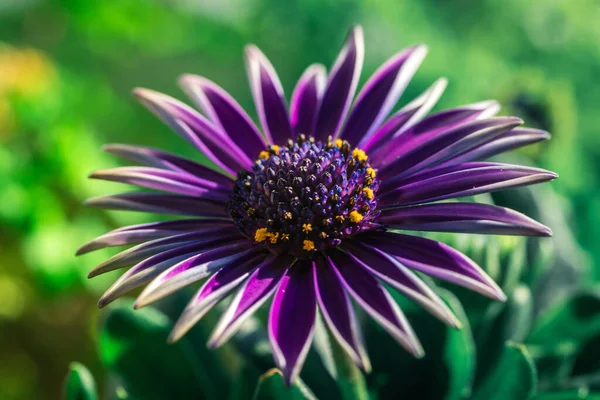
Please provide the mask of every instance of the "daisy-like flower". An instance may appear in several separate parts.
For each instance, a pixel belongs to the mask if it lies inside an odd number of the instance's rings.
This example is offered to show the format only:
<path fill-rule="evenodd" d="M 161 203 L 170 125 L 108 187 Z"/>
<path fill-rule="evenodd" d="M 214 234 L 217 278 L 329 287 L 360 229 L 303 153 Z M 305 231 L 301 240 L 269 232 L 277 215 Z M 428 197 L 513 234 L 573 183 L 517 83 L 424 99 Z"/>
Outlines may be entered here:
<path fill-rule="evenodd" d="M 353 29 L 328 75 L 323 65 L 311 65 L 300 78 L 292 94 L 289 109 L 275 69 L 257 47 L 246 47 L 247 71 L 262 130 L 258 129 L 240 105 L 218 85 L 202 77 L 185 74 L 179 83 L 204 114 L 169 96 L 141 88 L 134 92 L 141 102 L 218 166 L 219 171 L 167 152 L 138 146 L 108 145 L 106 151 L 146 165 L 116 168 L 92 173 L 93 178 L 121 182 L 157 190 L 153 192 L 140 191 L 92 199 L 86 203 L 103 208 L 179 215 L 187 218 L 125 227 L 110 232 L 82 246 L 79 254 L 111 246 L 136 245 L 115 255 L 92 270 L 89 277 L 131 265 L 98 302 L 102 307 L 138 286 L 146 285 L 134 306 L 143 307 L 190 284 L 208 278 L 189 303 L 171 333 L 172 342 L 180 338 L 214 306 L 236 289 L 235 295 L 214 331 L 208 345 L 216 348 L 230 338 L 247 318 L 273 296 L 267 327 L 275 361 L 289 383 L 297 377 L 310 345 L 318 310 L 340 345 L 359 366 L 368 371 L 370 366 L 350 298 L 354 300 L 411 354 L 422 357 L 422 347 L 399 307 L 381 283 L 387 283 L 451 326 L 458 327 L 460 323 L 441 299 L 414 271 L 460 285 L 502 302 L 506 298 L 501 289 L 469 258 L 445 244 L 396 230 L 542 236 L 550 236 L 550 229 L 516 211 L 492 205 L 447 200 L 552 180 L 557 175 L 541 169 L 482 161 L 499 153 L 549 138 L 547 132 L 519 127 L 523 121 L 514 117 L 494 117 L 500 106 L 491 100 L 427 115 L 447 85 L 443 78 L 394 114 L 387 117 L 428 51 L 424 46 L 414 46 L 395 55 L 377 70 L 354 99 L 363 62 L 364 49 L 362 29 Z"/>

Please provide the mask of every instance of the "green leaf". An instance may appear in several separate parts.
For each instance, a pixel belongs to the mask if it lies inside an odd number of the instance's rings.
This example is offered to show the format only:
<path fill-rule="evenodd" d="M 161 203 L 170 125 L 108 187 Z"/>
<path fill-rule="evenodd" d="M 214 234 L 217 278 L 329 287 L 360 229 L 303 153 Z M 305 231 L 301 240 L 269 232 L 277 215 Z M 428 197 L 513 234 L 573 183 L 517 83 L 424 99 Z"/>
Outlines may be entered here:
<path fill-rule="evenodd" d="M 167 344 L 167 338 L 172 325 L 168 318 L 156 309 L 151 308 L 135 311 L 128 306 L 121 304 L 111 309 L 107 314 L 101 328 L 99 344 L 100 357 L 104 364 L 121 378 L 124 388 L 133 398 L 148 399 L 179 399 L 189 398 L 191 392 L 197 397 L 212 399 L 223 398 L 227 393 L 215 385 L 209 374 L 210 365 L 204 365 L 200 355 L 185 337 L 176 344 Z"/>
<path fill-rule="evenodd" d="M 591 290 L 581 291 L 566 298 L 546 310 L 537 320 L 527 342 L 538 344 L 545 346 L 553 346 L 560 342 L 582 343 L 594 336 L 600 334 L 600 290 Z"/>
<path fill-rule="evenodd" d="M 82 364 L 74 362 L 69 365 L 69 371 L 65 382 L 63 399 L 68 400 L 97 400 L 98 398 L 95 381 L 89 370 Z"/>
<path fill-rule="evenodd" d="M 462 329 L 455 329 L 447 328 L 446 344 L 444 350 L 444 362 L 448 370 L 448 389 L 445 398 L 449 400 L 459 399 L 467 397 L 471 394 L 471 387 L 475 373 L 476 361 L 476 350 L 474 341 L 467 317 L 462 306 L 456 297 L 450 292 L 446 290 L 440 290 L 439 293 L 462 324 Z"/>
<path fill-rule="evenodd" d="M 260 377 L 252 400 L 300 400 L 307 399 L 311 400 L 316 398 L 299 378 L 291 387 L 287 387 L 284 382 L 282 372 L 274 368 L 268 371 Z"/>
<path fill-rule="evenodd" d="M 369 400 L 369 395 L 365 379 L 362 372 L 354 362 L 343 349 L 340 344 L 333 340 L 331 347 L 336 368 L 337 375 L 336 382 L 340 390 L 342 399 L 347 400 Z"/>
<path fill-rule="evenodd" d="M 545 392 L 539 393 L 531 400 L 600 400 L 600 393 L 596 392 L 595 393 L 591 392 L 586 388 L 581 388 L 579 389 L 567 390 L 552 392 Z"/>
<path fill-rule="evenodd" d="M 482 379 L 498 361 L 505 350 L 506 341 L 523 342 L 529 332 L 533 317 L 532 297 L 529 288 L 524 285 L 518 285 L 513 291 L 506 303 L 493 303 L 489 306 L 477 327 L 475 336 L 478 352 L 476 384 Z"/>
<path fill-rule="evenodd" d="M 535 393 L 536 387 L 536 372 L 535 367 L 524 345 L 508 341 L 501 356 L 493 371 L 488 375 L 481 385 L 476 388 L 473 400 L 524 400 L 528 399 Z"/>

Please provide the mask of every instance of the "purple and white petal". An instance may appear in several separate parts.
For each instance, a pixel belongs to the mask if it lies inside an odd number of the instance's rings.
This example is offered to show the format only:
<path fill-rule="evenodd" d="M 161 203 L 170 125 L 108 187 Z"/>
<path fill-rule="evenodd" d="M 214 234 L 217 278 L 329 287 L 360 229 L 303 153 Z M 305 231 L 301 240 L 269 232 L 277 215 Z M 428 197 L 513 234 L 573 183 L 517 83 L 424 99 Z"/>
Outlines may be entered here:
<path fill-rule="evenodd" d="M 326 82 L 326 70 L 324 66 L 320 64 L 313 64 L 307 68 L 297 83 L 292 95 L 290 103 L 290 121 L 292 128 L 292 141 L 300 134 L 304 134 L 312 137 L 317 115 L 324 93 Z"/>
<path fill-rule="evenodd" d="M 103 262 L 90 271 L 88 277 L 93 277 L 106 272 L 126 266 L 132 265 L 158 253 L 188 244 L 193 243 L 200 244 L 216 240 L 239 239 L 243 238 L 233 225 L 225 227 L 220 227 L 194 232 L 189 232 L 170 236 L 154 240 L 140 244 L 116 254 Z"/>
<path fill-rule="evenodd" d="M 447 79 L 441 78 L 435 82 L 423 93 L 386 120 L 387 121 L 371 135 L 362 139 L 357 146 L 365 151 L 375 150 L 380 146 L 384 145 L 387 141 L 401 133 L 403 131 L 408 129 L 421 120 L 435 105 L 444 91 L 447 85 Z"/>
<path fill-rule="evenodd" d="M 408 267 L 434 277 L 442 279 L 467 288 L 496 300 L 505 301 L 506 297 L 502 291 L 490 277 L 475 263 L 465 255 L 443 243 L 420 237 L 388 232 L 375 231 L 362 234 L 356 239 L 397 258 L 399 262 Z"/>
<path fill-rule="evenodd" d="M 361 330 L 349 297 L 333 268 L 329 259 L 317 258 L 313 265 L 313 272 L 317 298 L 320 310 L 330 330 L 337 341 L 359 367 L 368 372 L 371 368 L 370 362 L 363 341 Z"/>
<path fill-rule="evenodd" d="M 180 80 L 180 85 L 184 90 L 210 119 L 214 123 L 234 141 L 235 141 L 250 159 L 255 159 L 261 151 L 263 151 L 267 145 L 265 139 L 244 110 L 231 95 L 215 83 L 203 77 L 194 75 L 184 75 Z"/>
<path fill-rule="evenodd" d="M 200 232 L 208 230 L 212 232 L 217 227 L 231 226 L 233 222 L 223 219 L 189 219 L 187 220 L 179 220 L 154 223 L 141 224 L 117 229 L 110 231 L 84 244 L 77 250 L 76 255 L 80 255 L 107 247 L 111 247 L 142 243 L 148 241 L 172 236 L 183 233 Z"/>
<path fill-rule="evenodd" d="M 252 165 L 252 160 L 239 148 L 235 142 L 228 137 L 217 127 L 189 106 L 173 98 L 160 93 L 145 89 L 136 89 L 134 92 L 140 101 L 168 125 L 209 157 L 214 162 L 228 172 L 234 175 L 239 171 L 245 169 L 250 169 Z"/>
<path fill-rule="evenodd" d="M 143 167 L 119 167 L 94 172 L 88 177 L 95 179 L 118 182 L 134 185 L 141 187 L 190 196 L 196 196 L 219 202 L 225 204 L 229 199 L 229 193 L 223 190 L 219 190 L 220 186 L 212 182 L 190 175 L 162 169 Z"/>
<path fill-rule="evenodd" d="M 170 153 L 146 147 L 118 144 L 110 144 L 103 146 L 103 150 L 121 157 L 153 167 L 160 168 L 164 168 L 175 171 L 187 173 L 195 177 L 215 184 L 224 189 L 231 190 L 233 181 L 230 177 L 210 168 L 204 166 L 194 161 Z"/>
<path fill-rule="evenodd" d="M 492 119 L 478 120 L 464 124 L 449 131 L 440 134 L 423 145 L 418 146 L 401 155 L 388 165 L 380 169 L 379 177 L 392 182 L 419 172 L 428 168 L 432 168 L 450 159 L 466 152 L 514 128 L 523 123 L 520 119 L 512 117 L 497 117 Z"/>
<path fill-rule="evenodd" d="M 400 309 L 390 295 L 364 267 L 349 254 L 339 251 L 332 251 L 330 255 L 331 266 L 345 287 L 365 311 L 374 319 L 401 345 L 414 356 L 419 358 L 424 355 L 420 342 Z"/>
<path fill-rule="evenodd" d="M 440 320 L 455 328 L 460 328 L 461 324 L 451 310 L 435 292 L 431 289 L 414 273 L 391 256 L 373 247 L 361 243 L 357 241 L 349 244 L 348 252 L 370 272 L 374 275 L 392 286 L 405 295 L 418 303 Z"/>
<path fill-rule="evenodd" d="M 269 315 L 268 330 L 270 341 L 276 364 L 283 372 L 285 383 L 289 385 L 297 378 L 307 355 L 313 337 L 317 309 L 315 289 L 310 261 L 300 260 L 291 267 L 282 280 L 276 292 Z"/>
<path fill-rule="evenodd" d="M 173 342 L 177 341 L 186 333 L 214 306 L 229 294 L 234 289 L 238 286 L 248 277 L 252 270 L 262 263 L 268 257 L 266 253 L 258 253 L 245 253 L 241 259 L 234 259 L 209 278 L 194 296 L 188 304 L 169 335 L 168 341 Z"/>
<path fill-rule="evenodd" d="M 228 240 L 223 240 L 209 241 L 202 243 L 190 243 L 158 253 L 138 263 L 127 271 L 103 294 L 98 303 L 98 307 L 103 307 L 125 294 L 134 289 L 150 282 L 165 271 L 187 260 L 201 257 L 207 263 L 240 252 L 249 247 L 249 242 L 239 239 L 234 241 Z M 217 270 L 217 264 L 213 262 L 209 265 L 216 265 L 210 271 Z M 134 303 L 134 309 L 140 306 Z"/>
<path fill-rule="evenodd" d="M 364 60 L 364 41 L 362 27 L 356 26 L 351 31 L 330 72 L 322 102 L 317 117 L 314 133 L 315 140 L 325 141 L 329 135 L 336 137 L 345 119 L 353 97 L 357 87 Z"/>
<path fill-rule="evenodd" d="M 376 221 L 386 227 L 405 230 L 467 233 L 528 236 L 551 236 L 552 232 L 549 228 L 530 218 L 514 210 L 493 205 L 473 203 L 439 203 L 382 210 Z"/>
<path fill-rule="evenodd" d="M 367 82 L 357 96 L 351 111 L 339 137 L 354 145 L 371 136 L 394 107 L 423 60 L 427 53 L 427 46 L 420 45 L 405 50 L 392 57 L 377 70 Z"/>
<path fill-rule="evenodd" d="M 490 163 L 467 163 L 460 166 L 443 167 L 436 170 L 427 171 L 421 176 L 415 175 L 403 182 L 399 182 L 395 189 L 386 191 L 380 197 L 379 204 L 386 208 L 399 205 L 413 205 L 491 192 L 549 181 L 558 177 L 555 173 L 537 168 L 506 164 Z"/>
<path fill-rule="evenodd" d="M 290 265 L 293 260 L 285 256 L 280 256 L 276 258 L 270 258 L 258 266 L 234 298 L 226 311 L 222 316 L 211 336 L 208 343 L 209 347 L 215 348 L 221 345 L 227 341 L 255 311 L 267 301 L 275 291 Z"/>
<path fill-rule="evenodd" d="M 484 119 L 482 116 L 490 114 L 498 109 L 497 102 L 490 101 L 486 101 L 447 110 L 432 114 L 409 128 L 400 132 L 375 150 L 370 152 L 370 158 L 373 159 L 372 166 L 376 168 L 380 168 L 388 165 L 398 157 L 409 152 L 412 153 L 417 149 L 428 144 L 432 140 L 436 140 L 439 136 L 456 128 L 466 123 L 480 119 Z"/>
<path fill-rule="evenodd" d="M 251 242 L 242 240 L 229 243 L 227 246 L 217 249 L 211 253 L 198 254 L 182 261 L 176 264 L 164 271 L 150 282 L 138 297 L 134 304 L 134 308 L 140 308 L 152 303 L 180 289 L 207 277 L 213 272 L 233 263 L 237 263 L 241 264 L 263 252 L 261 248 L 253 247 Z"/>
<path fill-rule="evenodd" d="M 439 165 L 446 166 L 459 164 L 473 161 L 484 160 L 493 156 L 525 146 L 550 139 L 550 134 L 543 130 L 528 128 L 515 128 L 498 136 L 483 144 L 471 149 L 468 151 L 451 158 Z"/>
<path fill-rule="evenodd" d="M 184 215 L 202 217 L 220 217 L 226 219 L 230 218 L 225 209 L 224 202 L 181 195 L 145 192 L 132 192 L 121 194 L 92 198 L 85 201 L 85 205 L 107 209 L 156 213 L 174 215 Z"/>
<path fill-rule="evenodd" d="M 288 139 L 292 137 L 292 130 L 289 119 L 287 107 L 282 86 L 275 70 L 267 58 L 256 46 L 251 45 L 246 47 L 246 64 L 248 76 L 259 118 L 268 141 L 272 144 L 282 145 L 286 144 Z"/>

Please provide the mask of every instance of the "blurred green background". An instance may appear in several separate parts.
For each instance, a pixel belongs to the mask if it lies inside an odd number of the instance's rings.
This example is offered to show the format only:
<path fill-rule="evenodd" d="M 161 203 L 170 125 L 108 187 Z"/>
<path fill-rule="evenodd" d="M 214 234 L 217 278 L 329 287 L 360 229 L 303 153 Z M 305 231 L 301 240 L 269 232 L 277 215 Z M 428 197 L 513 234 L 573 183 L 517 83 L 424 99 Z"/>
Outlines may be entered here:
<path fill-rule="evenodd" d="M 312 62 L 331 64 L 350 26 L 359 22 L 365 29 L 366 58 L 362 81 L 394 52 L 417 43 L 427 43 L 431 51 L 401 100 L 402 105 L 443 75 L 451 81 L 436 110 L 495 97 L 503 106 L 502 114 L 522 116 L 528 126 L 540 127 L 553 133 L 552 141 L 527 148 L 516 156 L 560 174 L 560 180 L 535 189 L 537 216 L 556 232 L 554 241 L 535 242 L 539 248 L 554 248 L 548 262 L 558 272 L 533 286 L 534 291 L 551 281 L 562 284 L 544 291 L 535 306 L 541 309 L 580 288 L 593 286 L 600 276 L 600 187 L 597 183 L 600 172 L 600 45 L 600 3 L 594 0 L 480 0 L 429 0 L 425 1 L 365 0 L 0 0 L 0 399 L 58 399 L 69 362 L 75 359 L 89 366 L 99 383 L 107 379 L 97 353 L 98 312 L 95 301 L 116 275 L 87 280 L 87 272 L 111 251 L 75 258 L 74 251 L 83 242 L 122 224 L 152 220 L 149 216 L 85 209 L 81 203 L 87 197 L 116 192 L 120 186 L 86 179 L 91 170 L 116 166 L 118 161 L 101 152 L 101 144 L 119 142 L 159 147 L 199 159 L 193 150 L 132 99 L 131 89 L 140 85 L 183 98 L 175 83 L 181 73 L 195 73 L 209 77 L 230 92 L 254 116 L 242 58 L 243 45 L 250 42 L 257 44 L 276 66 L 288 96 L 301 72 Z M 528 195 L 521 196 L 521 210 L 528 210 Z"/>

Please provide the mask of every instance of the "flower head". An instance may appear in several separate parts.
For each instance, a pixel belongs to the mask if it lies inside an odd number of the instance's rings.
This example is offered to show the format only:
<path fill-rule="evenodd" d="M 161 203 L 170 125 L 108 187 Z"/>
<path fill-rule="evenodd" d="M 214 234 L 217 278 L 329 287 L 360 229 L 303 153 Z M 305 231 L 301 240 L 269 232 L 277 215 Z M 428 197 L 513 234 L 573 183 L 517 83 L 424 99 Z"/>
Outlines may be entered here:
<path fill-rule="evenodd" d="M 173 330 L 171 340 L 177 340 L 236 287 L 237 292 L 210 339 L 210 346 L 221 346 L 264 302 L 273 297 L 268 326 L 274 358 L 289 383 L 298 375 L 311 342 L 317 310 L 321 312 L 332 334 L 358 365 L 368 371 L 369 363 L 350 298 L 360 305 L 415 357 L 424 354 L 419 341 L 399 308 L 381 282 L 385 282 L 452 326 L 460 324 L 445 303 L 412 271 L 417 271 L 460 285 L 497 300 L 506 298 L 499 287 L 468 257 L 442 243 L 395 230 L 550 236 L 550 229 L 513 210 L 486 204 L 441 201 L 546 181 L 556 178 L 554 173 L 534 168 L 481 161 L 508 150 L 549 138 L 547 132 L 519 127 L 523 121 L 513 117 L 493 117 L 498 110 L 497 102 L 487 101 L 426 115 L 442 93 L 446 80 L 436 81 L 428 90 L 392 115 L 388 116 L 427 52 L 425 46 L 412 47 L 392 57 L 369 79 L 352 104 L 363 61 L 362 29 L 354 28 L 327 77 L 324 66 L 311 65 L 297 83 L 288 109 L 281 85 L 272 65 L 255 46 L 246 49 L 248 75 L 262 129 L 258 129 L 238 103 L 220 87 L 205 78 L 185 75 L 180 83 L 205 115 L 166 95 L 139 88 L 135 93 L 144 105 L 220 167 L 215 170 L 173 154 L 138 146 L 108 145 L 106 150 L 147 166 L 109 169 L 92 174 L 93 178 L 116 181 L 153 189 L 159 192 L 134 192 L 88 200 L 89 204 L 106 208 L 183 215 L 184 219 L 131 226 L 114 230 L 82 246 L 79 254 L 110 246 L 135 245 L 95 267 L 90 276 L 131 265 L 98 302 L 101 307 L 137 287 L 147 285 L 136 301 L 136 307 L 147 305 L 193 282 L 208 278 L 187 306 Z"/>

